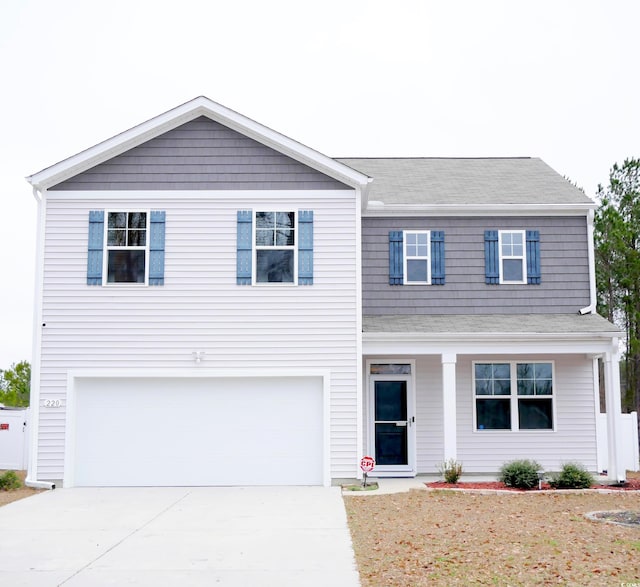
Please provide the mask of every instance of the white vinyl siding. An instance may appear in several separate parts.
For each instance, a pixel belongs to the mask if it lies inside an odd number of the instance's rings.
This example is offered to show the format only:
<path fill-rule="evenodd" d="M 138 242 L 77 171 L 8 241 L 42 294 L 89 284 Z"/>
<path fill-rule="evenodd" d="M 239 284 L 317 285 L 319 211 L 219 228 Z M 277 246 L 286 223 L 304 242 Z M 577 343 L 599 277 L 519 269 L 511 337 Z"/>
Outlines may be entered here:
<path fill-rule="evenodd" d="M 563 462 L 572 461 L 580 462 L 594 472 L 597 466 L 596 457 L 595 415 L 592 361 L 583 355 L 556 355 L 552 356 L 530 355 L 497 357 L 495 362 L 510 362 L 545 361 L 554 363 L 554 430 L 520 430 L 515 433 L 509 430 L 474 431 L 473 412 L 474 393 L 473 386 L 473 357 L 458 357 L 456 372 L 457 390 L 458 460 L 463 462 L 465 473 L 497 472 L 505 462 L 516 459 L 531 458 L 538 461 L 547 471 L 560 469 Z"/>
<path fill-rule="evenodd" d="M 330 371 L 331 471 L 332 477 L 354 477 L 356 462 L 358 339 L 357 243 L 358 207 L 354 191 L 307 191 L 289 190 L 282 192 L 210 192 L 172 192 L 170 200 L 164 192 L 156 201 L 148 191 L 114 195 L 130 209 L 161 209 L 166 211 L 165 276 L 163 288 L 93 288 L 86 285 L 88 210 L 117 208 L 109 192 L 94 192 L 85 200 L 81 192 L 48 192 L 44 266 L 41 398 L 61 398 L 64 406 L 56 409 L 40 408 L 38 478 L 62 479 L 66 415 L 64 405 L 68 370 L 149 368 L 186 369 L 276 369 L 324 369 Z M 236 286 L 236 218 L 238 209 L 302 209 L 314 210 L 314 288 L 249 288 Z M 194 363 L 193 351 L 204 351 L 202 363 Z"/>

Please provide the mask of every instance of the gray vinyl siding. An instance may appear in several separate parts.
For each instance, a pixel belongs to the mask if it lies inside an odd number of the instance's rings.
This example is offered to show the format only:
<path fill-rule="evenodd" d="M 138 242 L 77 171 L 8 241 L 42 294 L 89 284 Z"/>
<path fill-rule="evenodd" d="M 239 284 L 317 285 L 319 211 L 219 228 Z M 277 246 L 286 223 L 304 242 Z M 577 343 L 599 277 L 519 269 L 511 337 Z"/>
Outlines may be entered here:
<path fill-rule="evenodd" d="M 45 238 L 41 375 L 41 399 L 62 399 L 63 408 L 40 410 L 38 460 L 39 479 L 56 480 L 62 479 L 65 442 L 65 403 L 69 369 L 172 369 L 189 374 L 194 368 L 236 370 L 240 376 L 248 370 L 302 370 L 330 373 L 331 476 L 354 478 L 356 463 L 358 332 L 357 310 L 359 293 L 356 286 L 356 229 L 359 210 L 354 193 L 335 191 L 272 194 L 268 205 L 282 209 L 309 209 L 314 211 L 314 284 L 310 286 L 236 286 L 236 210 L 265 207 L 260 195 L 237 202 L 235 192 L 215 192 L 208 199 L 180 197 L 154 202 L 132 196 L 126 203 L 128 209 L 157 209 L 166 210 L 165 285 L 153 287 L 135 286 L 90 286 L 86 285 L 88 212 L 114 206 L 108 195 L 84 199 L 59 193 L 48 200 Z M 205 351 L 202 363 L 195 365 L 193 351 Z"/>
<path fill-rule="evenodd" d="M 363 282 L 363 315 L 412 314 L 487 314 L 574 313 L 589 304 L 589 270 L 586 217 L 537 217 L 455 218 L 438 217 L 434 218 L 362 218 L 363 244 L 362 262 Z M 426 230 L 441 230 L 445 232 L 446 283 L 442 286 L 389 285 L 389 230 Z M 485 285 L 484 231 L 506 229 L 540 230 L 541 285 Z"/>
<path fill-rule="evenodd" d="M 592 361 L 583 355 L 521 356 L 502 357 L 498 360 L 548 360 L 555 362 L 554 400 L 555 406 L 555 429 L 551 431 L 475 431 L 473 427 L 473 412 L 474 396 L 472 386 L 472 362 L 475 357 L 458 357 L 457 368 L 457 420 L 458 460 L 462 462 L 466 473 L 495 473 L 507 461 L 526 458 L 536 460 L 547 471 L 558 471 L 565 462 L 578 462 L 594 473 L 597 469 L 597 446 L 595 417 L 596 411 L 593 378 Z"/>
<path fill-rule="evenodd" d="M 71 178 L 55 186 L 50 190 L 232 190 L 349 189 L 347 186 L 275 150 L 205 117 L 199 117 Z"/>

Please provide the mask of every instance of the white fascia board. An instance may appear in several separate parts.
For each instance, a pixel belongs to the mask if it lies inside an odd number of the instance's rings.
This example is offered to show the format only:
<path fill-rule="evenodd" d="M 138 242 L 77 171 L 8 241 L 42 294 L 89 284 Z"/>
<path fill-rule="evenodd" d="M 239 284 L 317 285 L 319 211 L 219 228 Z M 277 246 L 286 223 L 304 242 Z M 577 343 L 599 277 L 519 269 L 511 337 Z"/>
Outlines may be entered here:
<path fill-rule="evenodd" d="M 43 190 L 108 160 L 132 148 L 200 116 L 205 116 L 324 173 L 353 187 L 367 185 L 370 180 L 367 176 L 248 118 L 205 97 L 200 96 L 83 151 L 26 178 L 31 185 Z"/>
<path fill-rule="evenodd" d="M 370 202 L 367 208 L 363 213 L 363 217 L 407 217 L 476 216 L 488 216 L 492 217 L 501 216 L 584 216 L 591 210 L 593 210 L 598 206 L 594 203 L 574 204 L 503 204 L 469 205 L 462 204 L 452 205 L 385 205 L 381 202 Z"/>

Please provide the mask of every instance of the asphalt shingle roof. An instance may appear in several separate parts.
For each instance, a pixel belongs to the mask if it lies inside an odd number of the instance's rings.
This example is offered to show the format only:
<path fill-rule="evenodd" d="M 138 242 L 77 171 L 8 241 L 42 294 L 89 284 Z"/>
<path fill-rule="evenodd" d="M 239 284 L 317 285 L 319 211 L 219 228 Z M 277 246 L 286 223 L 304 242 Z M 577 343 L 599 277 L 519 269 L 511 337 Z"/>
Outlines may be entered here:
<path fill-rule="evenodd" d="M 526 204 L 593 204 L 592 200 L 539 158 L 338 158 L 336 160 L 373 178 L 369 194 L 369 200 L 380 201 L 389 206 L 397 205 Z"/>
<path fill-rule="evenodd" d="M 512 333 L 549 334 L 620 334 L 619 329 L 604 318 L 595 314 L 519 314 L 515 315 L 363 315 L 363 333 L 445 334 L 461 335 Z"/>

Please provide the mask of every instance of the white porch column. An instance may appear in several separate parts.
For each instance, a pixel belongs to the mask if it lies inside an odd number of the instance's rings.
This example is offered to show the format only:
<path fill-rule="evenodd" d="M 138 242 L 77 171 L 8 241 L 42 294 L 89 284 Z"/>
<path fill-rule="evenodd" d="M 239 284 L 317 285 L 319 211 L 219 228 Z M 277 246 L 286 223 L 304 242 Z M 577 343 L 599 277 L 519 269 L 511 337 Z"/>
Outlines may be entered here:
<path fill-rule="evenodd" d="M 606 411 L 607 419 L 608 463 L 608 477 L 614 481 L 624 481 L 626 477 L 626 472 L 622 464 L 621 415 L 621 405 L 619 359 L 617 348 L 618 340 L 614 339 L 614 352 L 606 352 L 604 356 Z"/>
<path fill-rule="evenodd" d="M 453 353 L 450 353 L 441 355 L 442 367 L 443 401 L 443 408 L 444 460 L 453 459 L 457 459 L 457 426 L 456 403 L 456 366 L 457 356 Z"/>

